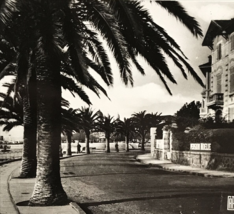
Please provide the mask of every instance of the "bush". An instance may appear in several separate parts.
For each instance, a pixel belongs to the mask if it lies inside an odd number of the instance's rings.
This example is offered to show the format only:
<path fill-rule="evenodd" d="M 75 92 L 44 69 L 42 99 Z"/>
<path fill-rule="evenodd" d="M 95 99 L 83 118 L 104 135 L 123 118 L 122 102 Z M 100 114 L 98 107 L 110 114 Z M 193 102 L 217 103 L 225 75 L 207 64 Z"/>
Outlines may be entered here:
<path fill-rule="evenodd" d="M 173 141 L 172 146 L 174 150 L 184 151 L 188 151 L 190 148 L 190 143 L 211 143 L 211 150 L 212 152 L 225 153 L 230 153 L 234 154 L 234 129 L 229 129 L 225 128 L 227 129 L 205 129 L 193 130 L 186 134 L 187 133 L 175 131 L 173 133 Z"/>
<path fill-rule="evenodd" d="M 200 119 L 200 125 L 207 129 L 217 129 L 230 128 L 234 128 L 234 121 L 230 122 L 227 122 L 223 117 L 219 122 L 215 122 L 215 119 L 211 117 L 206 118 Z"/>
<path fill-rule="evenodd" d="M 172 148 L 173 150 L 184 151 L 188 151 L 190 149 L 190 145 L 187 138 L 188 134 L 186 134 L 183 132 L 173 132 L 173 137 Z"/>

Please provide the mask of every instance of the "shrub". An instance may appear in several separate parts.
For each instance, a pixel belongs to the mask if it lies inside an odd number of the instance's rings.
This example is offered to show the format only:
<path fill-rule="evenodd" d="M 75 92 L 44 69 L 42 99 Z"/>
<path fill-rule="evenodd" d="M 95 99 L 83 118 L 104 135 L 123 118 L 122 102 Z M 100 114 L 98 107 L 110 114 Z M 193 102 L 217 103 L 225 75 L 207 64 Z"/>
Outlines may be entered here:
<path fill-rule="evenodd" d="M 227 122 L 223 117 L 219 122 L 215 122 L 215 119 L 211 117 L 206 118 L 200 119 L 200 125 L 205 128 L 208 129 L 217 129 L 230 128 L 234 128 L 234 121 L 230 122 Z"/>
<path fill-rule="evenodd" d="M 187 138 L 188 135 L 183 132 L 173 132 L 173 136 L 172 134 L 173 138 L 172 148 L 173 150 L 184 151 L 188 151 L 190 147 L 190 145 Z"/>
<path fill-rule="evenodd" d="M 211 143 L 211 150 L 212 152 L 225 153 L 234 153 L 234 129 L 201 129 L 197 130 L 193 130 L 188 133 L 180 132 L 174 130 L 173 133 L 173 142 L 172 146 L 174 150 L 184 151 L 188 151 L 190 148 L 190 143 Z"/>

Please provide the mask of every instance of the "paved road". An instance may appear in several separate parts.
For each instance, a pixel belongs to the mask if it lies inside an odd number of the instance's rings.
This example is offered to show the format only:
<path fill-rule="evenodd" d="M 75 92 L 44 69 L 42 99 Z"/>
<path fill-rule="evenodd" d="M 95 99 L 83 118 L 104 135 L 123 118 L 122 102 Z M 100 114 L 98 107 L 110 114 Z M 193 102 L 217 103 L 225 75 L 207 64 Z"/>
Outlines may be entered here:
<path fill-rule="evenodd" d="M 77 202 L 88 214 L 105 214 L 109 213 L 122 214 L 152 214 L 188 214 L 192 213 L 201 214 L 210 214 L 227 213 L 227 195 L 234 195 L 234 178 L 208 178 L 180 173 L 170 172 L 164 171 L 155 167 L 143 165 L 135 161 L 134 157 L 137 153 L 131 152 L 128 153 L 94 154 L 75 157 L 70 159 L 66 159 L 61 162 L 61 167 L 62 181 L 65 189 L 68 195 L 72 200 Z"/>

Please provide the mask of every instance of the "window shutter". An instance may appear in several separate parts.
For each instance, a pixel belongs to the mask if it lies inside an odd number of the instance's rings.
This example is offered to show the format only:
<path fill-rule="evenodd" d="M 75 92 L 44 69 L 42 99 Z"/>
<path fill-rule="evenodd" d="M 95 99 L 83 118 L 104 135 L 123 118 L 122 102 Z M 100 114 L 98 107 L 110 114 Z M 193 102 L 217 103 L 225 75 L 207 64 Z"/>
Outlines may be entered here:
<path fill-rule="evenodd" d="M 230 70 L 230 93 L 233 93 L 234 91 L 234 68 L 233 66 Z"/>
<path fill-rule="evenodd" d="M 232 35 L 231 38 L 231 50 L 234 50 L 234 35 Z"/>
<path fill-rule="evenodd" d="M 218 54 L 217 52 L 218 57 L 217 55 L 218 60 L 222 58 L 222 48 L 221 44 L 218 44 L 218 48 L 217 50 Z"/>
<path fill-rule="evenodd" d="M 221 87 L 222 87 L 221 83 L 222 77 L 221 79 L 221 74 L 218 74 L 216 78 L 217 78 L 217 88 L 216 92 L 219 93 L 221 93 L 221 89 L 222 91 Z"/>

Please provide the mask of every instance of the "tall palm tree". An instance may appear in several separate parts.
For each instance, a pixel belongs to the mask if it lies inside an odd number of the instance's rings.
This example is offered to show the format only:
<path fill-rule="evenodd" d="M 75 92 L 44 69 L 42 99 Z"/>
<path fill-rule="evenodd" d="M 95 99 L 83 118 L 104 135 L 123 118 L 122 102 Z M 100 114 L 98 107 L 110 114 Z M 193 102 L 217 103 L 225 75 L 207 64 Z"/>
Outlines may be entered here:
<path fill-rule="evenodd" d="M 97 122 L 100 116 L 100 111 L 98 111 L 94 112 L 90 107 L 82 107 L 78 109 L 77 118 L 79 119 L 77 120 L 78 126 L 79 128 L 84 130 L 86 139 L 86 154 L 90 154 L 89 142 L 90 140 L 90 135 L 92 131 L 93 130 L 97 130 Z"/>
<path fill-rule="evenodd" d="M 7 132 L 14 127 L 13 125 L 15 122 L 15 126 L 19 125 L 23 125 L 24 129 L 23 138 L 23 147 L 22 158 L 19 177 L 36 177 L 36 141 L 37 143 L 36 134 L 36 99 L 33 95 L 35 92 L 35 86 L 31 80 L 29 86 L 31 89 L 28 94 L 22 86 L 14 99 L 9 96 L 11 91 L 13 88 L 14 84 L 9 84 L 7 83 L 3 85 L 7 90 L 6 94 L 2 94 L 1 98 L 3 99 L 1 106 L 6 109 L 10 116 L 11 115 L 18 114 L 18 118 L 12 123 L 12 118 L 5 118 L 3 124 L 11 129 L 6 129 Z M 15 106 L 20 107 L 21 111 L 17 113 Z M 28 101 L 30 97 L 30 102 Z M 8 126 L 11 124 L 13 126 Z M 12 107 L 9 106 L 12 105 Z M 22 117 L 22 122 L 21 120 Z M 2 116 L 3 119 L 3 115 Z"/>
<path fill-rule="evenodd" d="M 35 76 L 33 72 L 29 77 L 28 84 L 29 85 L 25 86 L 21 82 L 22 88 L 21 86 L 20 92 L 23 102 L 24 132 L 24 136 L 23 153 L 21 166 L 20 177 L 34 177 L 36 174 L 36 134 L 36 94 L 35 88 L 36 88 Z M 17 60 L 17 54 L 15 48 L 8 41 L 4 39 L 0 35 L 0 79 L 6 76 L 16 76 L 17 66 L 16 62 Z M 88 104 L 91 104 L 90 100 L 81 86 L 80 83 L 75 82 L 70 76 L 69 70 L 63 65 L 61 68 L 61 86 L 65 89 L 69 90 L 73 94 L 71 95 L 77 94 L 82 100 Z M 89 87 L 92 91 L 98 94 L 98 89 L 105 93 L 104 89 L 91 78 L 90 78 L 85 85 Z M 13 79 L 13 83 L 10 85 L 5 85 L 9 88 L 7 93 L 10 97 L 10 95 L 14 90 L 15 79 Z M 93 69 L 100 70 L 100 69 L 91 59 L 88 63 L 92 65 Z M 110 73 L 108 78 L 104 78 L 108 85 L 112 80 L 112 77 Z M 70 150 L 68 146 L 68 153 L 71 154 L 71 148 Z M 34 69 L 33 66 L 28 69 Z M 26 64 L 24 69 L 27 69 Z M 63 121 L 63 127 L 65 122 Z M 69 136 L 72 134 L 70 132 Z M 93 87 L 88 86 L 92 85 Z M 68 131 L 65 132 L 68 134 Z M 104 62 L 101 64 L 105 64 Z"/>
<path fill-rule="evenodd" d="M 125 144 L 126 152 L 129 152 L 129 144 L 130 138 L 135 131 L 134 126 L 134 124 L 132 118 L 125 118 L 122 120 L 118 118 L 116 122 L 116 134 L 120 134 L 124 136 L 125 138 Z"/>
<path fill-rule="evenodd" d="M 16 95 L 22 102 L 23 115 L 21 115 L 23 118 L 23 125 L 24 129 L 23 138 L 24 138 L 21 168 L 19 177 L 36 177 L 36 158 L 37 128 L 36 119 L 37 115 L 36 104 L 36 85 L 35 81 L 32 77 L 28 83 L 28 87 L 30 90 L 25 89 L 25 87 L 21 87 L 19 90 L 18 96 Z M 69 90 L 73 94 L 78 94 L 81 99 L 88 104 L 91 104 L 89 98 L 80 86 L 75 83 L 73 79 L 66 75 L 61 73 L 61 86 L 65 89 Z M 62 108 L 62 129 L 63 133 L 66 132 L 68 139 L 71 134 L 72 130 L 77 130 L 73 124 L 75 119 L 75 118 L 70 115 L 71 112 L 66 112 L 69 110 Z M 8 98 L 14 89 L 15 79 L 13 79 L 11 84 L 5 83 L 3 86 L 7 88 L 7 93 L 4 97 L 4 99 L 8 99 Z M 9 70 L 5 71 L 5 76 L 15 76 L 14 65 L 11 65 Z M 67 107 L 70 105 L 66 104 L 62 99 L 62 106 Z M 68 152 L 70 155 L 71 151 L 68 146 L 69 151 Z M 13 98 L 12 105 L 15 103 Z M 7 121 L 8 126 L 10 121 Z M 72 125 L 74 127 L 70 130 Z M 5 104 L 5 102 L 2 103 Z M 73 122 L 70 121 L 73 120 Z"/>
<path fill-rule="evenodd" d="M 187 58 L 180 52 L 180 48 L 170 36 L 166 34 L 165 30 L 153 21 L 145 8 L 137 0 L 133 1 L 112 0 L 108 1 L 92 0 L 65 1 L 61 0 L 42 1 L 34 0 L 30 1 L 20 0 L 10 3 L 6 1 L 1 2 L 1 12 L 0 19 L 1 31 L 8 40 L 13 44 L 17 51 L 18 81 L 27 80 L 26 76 L 30 76 L 31 69 L 20 69 L 23 65 L 31 64 L 35 66 L 35 72 L 37 81 L 38 117 L 37 125 L 38 129 L 38 173 L 33 195 L 30 200 L 30 204 L 49 205 L 61 203 L 67 197 L 61 185 L 59 167 L 59 148 L 61 124 L 61 110 L 60 105 L 61 97 L 60 78 L 59 73 L 63 65 L 69 68 L 74 77 L 82 84 L 86 84 L 91 77 L 95 81 L 89 74 L 89 52 L 99 66 L 104 60 L 106 66 L 102 66 L 98 73 L 110 84 L 112 83 L 108 78 L 111 71 L 108 65 L 108 58 L 95 31 L 85 24 L 91 24 L 93 28 L 100 33 L 107 42 L 117 62 L 121 76 L 125 84 L 133 83 L 129 60 L 133 62 L 143 75 L 145 71 L 137 61 L 136 57 L 141 54 L 157 73 L 167 89 L 171 93 L 166 81 L 165 77 L 175 84 L 176 82 L 167 65 L 162 52 L 166 53 L 180 69 L 185 78 L 188 78 L 182 64 L 183 64 L 198 82 L 202 84 L 201 80 L 185 59 Z M 181 5 L 177 2 L 168 3 L 163 1 L 154 1 L 180 20 L 196 36 L 202 35 L 200 27 L 193 17 L 189 16 Z M 68 47 L 66 52 L 63 47 Z M 95 89 L 93 85 L 88 86 Z M 97 66 L 93 64 L 92 68 Z"/>
<path fill-rule="evenodd" d="M 140 112 L 132 114 L 132 118 L 134 123 L 136 133 L 141 137 L 141 150 L 145 150 L 144 146 L 145 144 L 145 138 L 147 134 L 150 130 L 150 127 L 156 126 L 160 121 L 160 114 L 155 113 L 146 113 L 146 111 L 145 110 Z"/>
<path fill-rule="evenodd" d="M 99 119 L 97 123 L 98 129 L 99 129 L 105 133 L 106 145 L 106 152 L 109 153 L 110 153 L 110 139 L 111 135 L 115 130 L 115 122 L 116 122 L 113 117 L 109 115 L 105 116 L 101 113 Z"/>

